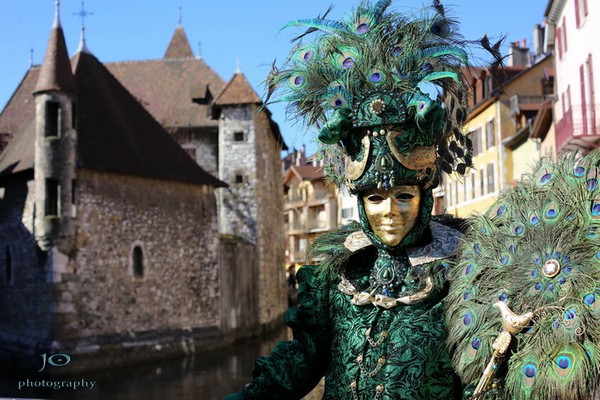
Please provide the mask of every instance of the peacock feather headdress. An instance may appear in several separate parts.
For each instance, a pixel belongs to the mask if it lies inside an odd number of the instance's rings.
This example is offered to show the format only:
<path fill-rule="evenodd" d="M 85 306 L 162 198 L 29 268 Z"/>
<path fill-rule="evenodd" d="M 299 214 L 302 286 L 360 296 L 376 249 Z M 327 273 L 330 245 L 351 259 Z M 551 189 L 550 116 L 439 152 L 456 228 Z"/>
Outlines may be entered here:
<path fill-rule="evenodd" d="M 515 335 L 504 357 L 508 359 L 501 385 L 481 394 L 484 398 L 527 399 L 589 399 L 596 387 L 600 366 L 600 152 L 597 150 L 581 158 L 568 153 L 555 162 L 544 158 L 519 185 L 502 194 L 487 212 L 476 217 L 460 251 L 460 260 L 454 269 L 448 303 L 447 319 L 450 325 L 450 344 L 453 350 L 455 368 L 465 382 L 478 382 L 492 353 L 496 354 L 498 332 L 503 331 L 503 320 L 525 316 L 522 332 Z"/>
<path fill-rule="evenodd" d="M 346 183 L 353 193 L 375 187 L 390 187 L 407 182 L 432 186 L 436 184 L 440 171 L 464 173 L 471 164 L 471 144 L 460 128 L 466 115 L 467 89 L 463 84 L 463 71 L 468 62 L 465 40 L 458 34 L 456 21 L 448 17 L 439 0 L 434 1 L 432 6 L 422 10 L 419 15 L 404 15 L 388 10 L 392 0 L 379 0 L 373 5 L 367 0 L 363 0 L 358 7 L 341 22 L 321 18 L 291 21 L 285 27 L 303 27 L 309 29 L 297 38 L 297 43 L 283 68 L 274 67 L 267 80 L 268 92 L 267 100 L 289 102 L 289 113 L 320 130 L 317 138 L 323 144 L 329 161 L 326 170 L 338 184 Z M 307 38 L 314 35 L 315 39 L 307 43 Z"/>

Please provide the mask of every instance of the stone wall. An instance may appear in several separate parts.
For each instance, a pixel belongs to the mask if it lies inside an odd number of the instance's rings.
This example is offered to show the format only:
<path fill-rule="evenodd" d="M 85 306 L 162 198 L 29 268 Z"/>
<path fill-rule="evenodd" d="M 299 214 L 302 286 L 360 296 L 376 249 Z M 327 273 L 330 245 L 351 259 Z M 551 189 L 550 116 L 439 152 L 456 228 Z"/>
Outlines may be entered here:
<path fill-rule="evenodd" d="M 195 128 L 180 128 L 176 129 L 172 128 L 169 131 L 175 140 L 189 153 L 195 152 L 192 158 L 206 171 L 214 176 L 218 176 L 218 126 L 213 127 Z"/>
<path fill-rule="evenodd" d="M 278 322 L 280 317 L 287 310 L 287 287 L 285 281 L 285 270 L 284 266 L 285 244 L 283 191 L 281 167 L 281 145 L 276 141 L 271 128 L 271 122 L 266 112 L 254 109 L 256 132 L 255 146 L 257 157 L 257 182 L 258 188 L 256 192 L 258 206 L 257 219 L 258 232 L 259 274 L 260 279 L 259 284 L 261 294 L 259 303 L 260 315 L 261 324 L 269 324 L 273 322 Z"/>
<path fill-rule="evenodd" d="M 252 336 L 258 334 L 260 330 L 259 311 L 258 303 L 260 295 L 257 290 L 259 278 L 256 246 L 243 240 L 221 237 L 219 262 L 220 272 L 221 324 L 222 330 L 230 337 Z"/>
<path fill-rule="evenodd" d="M 45 252 L 40 251 L 35 241 L 32 218 L 34 198 L 33 194 L 34 190 L 33 180 L 24 178 L 15 180 L 1 188 L 0 205 L 0 359 L 11 359 L 11 354 L 20 353 L 37 358 L 36 350 L 47 345 L 51 330 L 51 286 L 49 282 L 46 264 L 47 260 Z"/>
<path fill-rule="evenodd" d="M 283 211 L 281 173 L 280 144 L 276 142 L 271 126 L 271 121 L 266 112 L 258 110 L 258 105 L 245 105 L 223 107 L 220 121 L 219 154 L 219 178 L 229 184 L 229 188 L 219 189 L 219 231 L 223 234 L 235 235 L 256 244 L 258 263 L 259 321 L 265 328 L 280 323 L 282 315 L 287 307 L 283 260 L 284 254 Z M 243 140 L 236 140 L 236 132 L 243 132 Z"/>
<path fill-rule="evenodd" d="M 258 204 L 256 200 L 257 182 L 255 143 L 255 129 L 252 108 L 243 106 L 224 106 L 220 121 L 219 148 L 219 178 L 230 186 L 218 191 L 219 207 L 219 233 L 235 235 L 253 243 L 257 243 L 257 210 Z M 241 133 L 244 140 L 236 140 L 236 133 Z"/>
<path fill-rule="evenodd" d="M 79 170 L 77 200 L 78 226 L 76 242 L 78 251 L 68 260 L 63 276 L 57 280 L 56 309 L 63 311 L 64 319 L 57 337 L 68 338 L 127 333 L 135 336 L 135 332 L 162 331 L 219 325 L 218 282 L 218 241 L 214 193 L 212 187 Z M 135 247 L 140 248 L 143 260 L 143 276 L 137 276 L 133 268 Z"/>

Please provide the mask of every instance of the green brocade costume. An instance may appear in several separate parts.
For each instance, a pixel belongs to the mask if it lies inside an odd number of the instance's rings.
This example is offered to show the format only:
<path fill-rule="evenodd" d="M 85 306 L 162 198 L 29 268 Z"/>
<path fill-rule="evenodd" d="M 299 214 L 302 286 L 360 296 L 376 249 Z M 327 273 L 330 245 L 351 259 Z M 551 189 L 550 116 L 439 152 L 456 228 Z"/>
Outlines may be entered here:
<path fill-rule="evenodd" d="M 287 321 L 294 334 L 293 340 L 279 343 L 271 356 L 260 358 L 256 364 L 253 381 L 243 391 L 227 399 L 282 400 L 300 399 L 314 388 L 321 378 L 325 377 L 324 400 L 427 400 L 461 398 L 462 390 L 454 373 L 446 344 L 444 310 L 449 262 L 458 246 L 460 231 L 449 226 L 457 221 L 432 221 L 433 189 L 438 185 L 441 172 L 463 174 L 472 161 L 472 143 L 461 130 L 466 112 L 467 89 L 463 83 L 463 69 L 467 63 L 466 41 L 457 33 L 456 24 L 438 0 L 418 15 L 405 16 L 388 10 L 392 0 L 379 0 L 374 4 L 364 0 L 344 21 L 333 21 L 322 18 L 293 21 L 286 25 L 305 27 L 282 70 L 274 67 L 268 79 L 268 98 L 279 92 L 278 101 L 288 102 L 298 118 L 318 128 L 325 171 L 331 180 L 357 197 L 359 221 L 322 236 L 311 247 L 311 256 L 320 265 L 302 267 L 297 274 L 299 285 L 299 307 L 288 312 Z M 318 36 L 311 44 L 302 42 L 307 35 Z"/>
<path fill-rule="evenodd" d="M 357 305 L 351 302 L 352 297 L 338 288 L 342 278 L 332 268 L 336 261 L 325 256 L 320 266 L 303 266 L 298 273 L 299 291 L 298 295 L 299 307 L 288 310 L 287 323 L 293 329 L 294 340 L 277 344 L 271 357 L 261 357 L 256 364 L 253 383 L 244 388 L 242 399 L 299 399 L 311 391 L 321 378 L 325 375 L 325 389 L 323 399 L 380 399 L 385 400 L 416 399 L 452 399 L 461 397 L 460 384 L 454 374 L 445 341 L 443 297 L 445 293 L 444 286 L 437 287 L 436 292 L 418 305 L 398 305 L 388 308 L 371 304 Z M 432 221 L 433 237 L 428 248 L 419 247 L 412 249 L 413 255 L 422 250 L 416 257 L 406 257 L 402 270 L 405 274 L 406 291 L 412 293 L 418 290 L 420 278 L 431 270 L 437 282 L 444 283 L 447 258 L 457 244 L 460 234 L 457 230 Z M 346 260 L 339 268 L 341 273 L 357 289 L 367 286 L 373 265 L 378 257 L 374 246 L 367 246 L 353 252 L 344 247 L 343 242 L 358 226 L 352 226 L 322 237 L 315 247 L 325 246 L 334 257 Z M 415 265 L 431 258 L 438 258 L 433 261 L 410 267 L 409 258 Z"/>

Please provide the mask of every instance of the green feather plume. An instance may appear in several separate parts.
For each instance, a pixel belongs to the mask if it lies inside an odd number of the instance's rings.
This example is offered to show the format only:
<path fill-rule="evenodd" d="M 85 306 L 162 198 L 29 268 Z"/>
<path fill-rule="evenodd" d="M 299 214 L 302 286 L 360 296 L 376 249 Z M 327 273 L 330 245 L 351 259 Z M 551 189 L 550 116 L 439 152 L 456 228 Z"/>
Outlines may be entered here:
<path fill-rule="evenodd" d="M 533 322 L 522 332 L 515 335 L 507 363 L 506 373 L 502 375 L 501 399 L 590 399 L 595 390 L 600 369 L 600 218 L 600 149 L 581 157 L 568 153 L 554 161 L 546 157 L 515 187 L 501 194 L 490 209 L 474 218 L 459 252 L 459 259 L 452 270 L 450 291 L 447 301 L 447 320 L 449 324 L 449 345 L 453 352 L 455 369 L 465 383 L 477 383 L 492 353 L 491 344 L 502 328 L 500 314 L 492 305 L 499 301 L 505 302 L 516 314 L 534 313 Z"/>

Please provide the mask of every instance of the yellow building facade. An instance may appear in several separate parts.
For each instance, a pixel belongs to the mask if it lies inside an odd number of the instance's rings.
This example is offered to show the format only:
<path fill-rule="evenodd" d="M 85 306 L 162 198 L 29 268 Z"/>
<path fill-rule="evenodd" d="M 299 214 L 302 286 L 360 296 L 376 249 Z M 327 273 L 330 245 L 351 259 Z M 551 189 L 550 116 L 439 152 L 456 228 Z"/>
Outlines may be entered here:
<path fill-rule="evenodd" d="M 496 86 L 489 70 L 474 71 L 471 84 L 473 88 L 472 101 L 464 128 L 473 143 L 473 168 L 462 178 L 444 175 L 443 193 L 445 213 L 460 217 L 466 217 L 473 213 L 484 211 L 493 204 L 498 194 L 518 180 L 540 157 L 542 146 L 541 140 L 532 136 L 531 132 L 539 110 L 551 98 L 553 91 L 553 79 L 552 56 L 547 56 L 529 68 L 508 67 L 497 74 L 507 79 L 500 87 Z"/>

